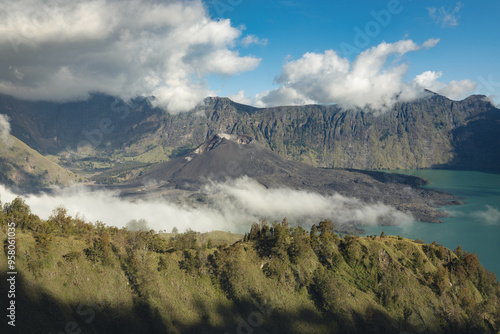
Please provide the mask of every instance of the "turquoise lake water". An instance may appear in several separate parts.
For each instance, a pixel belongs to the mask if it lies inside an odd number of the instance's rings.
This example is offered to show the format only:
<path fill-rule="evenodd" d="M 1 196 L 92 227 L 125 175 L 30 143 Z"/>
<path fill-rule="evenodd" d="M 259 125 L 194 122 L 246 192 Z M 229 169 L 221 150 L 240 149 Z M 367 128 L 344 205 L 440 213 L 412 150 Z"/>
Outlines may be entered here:
<path fill-rule="evenodd" d="M 445 224 L 433 224 L 417 222 L 407 226 L 388 226 L 364 227 L 367 235 L 379 234 L 384 230 L 386 234 L 397 235 L 413 239 L 421 239 L 429 243 L 435 241 L 453 250 L 460 244 L 467 251 L 477 253 L 481 262 L 486 269 L 495 273 L 500 280 L 500 174 L 463 171 L 435 170 L 413 170 L 409 171 L 398 171 L 398 173 L 414 175 L 428 179 L 431 183 L 427 188 L 441 190 L 460 197 L 466 197 L 461 200 L 467 204 L 459 206 L 447 206 L 439 209 L 452 213 L 451 217 L 442 218 Z"/>

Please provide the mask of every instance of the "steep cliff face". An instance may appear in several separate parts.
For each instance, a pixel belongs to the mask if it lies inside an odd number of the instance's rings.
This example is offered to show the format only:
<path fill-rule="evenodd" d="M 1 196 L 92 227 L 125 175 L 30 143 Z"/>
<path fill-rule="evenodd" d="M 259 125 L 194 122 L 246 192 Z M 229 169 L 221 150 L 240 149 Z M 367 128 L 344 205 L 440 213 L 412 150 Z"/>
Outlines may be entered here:
<path fill-rule="evenodd" d="M 139 99 L 130 104 L 125 104 L 110 97 L 98 95 L 86 102 L 62 104 L 36 103 L 15 100 L 8 97 L 0 97 L 0 113 L 10 114 L 14 135 L 42 153 L 61 154 L 71 152 L 76 160 L 83 156 L 78 152 L 84 147 L 91 147 L 84 157 L 101 156 L 114 157 L 123 156 L 136 157 L 140 161 L 148 151 L 165 155 L 158 160 L 168 160 L 170 152 L 176 148 L 193 148 L 217 133 L 224 133 L 250 136 L 285 157 L 305 162 L 316 166 L 364 169 L 456 168 L 482 170 L 500 170 L 500 156 L 494 153 L 500 142 L 500 111 L 494 107 L 482 96 L 473 96 L 461 101 L 453 101 L 436 94 L 430 94 L 425 98 L 411 102 L 397 104 L 390 110 L 383 113 L 364 110 L 343 110 L 335 106 L 294 106 L 259 109 L 235 103 L 226 98 L 207 98 L 204 105 L 191 112 L 173 115 L 154 108 L 145 100 Z"/>
<path fill-rule="evenodd" d="M 246 134 L 265 142 L 274 150 L 285 156 L 320 166 L 365 169 L 379 169 L 449 167 L 481 169 L 500 169 L 499 158 L 493 154 L 495 145 L 500 144 L 500 112 L 480 96 L 472 96 L 465 100 L 457 102 L 438 95 L 434 95 L 425 99 L 396 105 L 393 109 L 381 114 L 364 111 L 344 111 L 334 106 L 281 107 L 257 110 L 252 113 L 243 113 L 237 122 L 233 121 L 238 106 L 226 101 L 222 102 L 218 100 L 212 103 L 214 111 L 209 115 L 210 120 L 217 114 L 217 122 L 221 130 Z"/>

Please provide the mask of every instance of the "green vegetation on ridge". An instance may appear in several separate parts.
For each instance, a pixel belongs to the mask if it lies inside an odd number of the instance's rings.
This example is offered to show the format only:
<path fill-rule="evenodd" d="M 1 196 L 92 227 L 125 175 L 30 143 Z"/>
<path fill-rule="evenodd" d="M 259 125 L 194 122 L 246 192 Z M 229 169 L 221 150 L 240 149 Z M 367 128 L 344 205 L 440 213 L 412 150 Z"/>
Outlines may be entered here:
<path fill-rule="evenodd" d="M 333 222 L 324 220 L 307 231 L 300 227 L 290 227 L 286 219 L 281 223 L 255 223 L 243 239 L 233 244 L 215 246 L 211 239 L 201 243 L 196 232 L 163 235 L 150 231 L 132 231 L 106 226 L 102 223 L 88 224 L 81 219 L 68 216 L 65 208 L 57 208 L 49 219 L 43 220 L 30 212 L 30 208 L 19 198 L 4 205 L 0 213 L 0 238 L 5 246 L 0 259 L 2 275 L 6 273 L 6 227 L 8 222 L 16 223 L 18 285 L 17 306 L 18 331 L 23 333 L 48 332 L 64 332 L 69 324 L 83 333 L 236 333 L 240 332 L 305 333 L 398 333 L 402 332 L 449 333 L 496 333 L 500 328 L 500 287 L 494 275 L 483 268 L 475 255 L 464 251 L 459 247 L 453 252 L 439 245 L 384 235 L 361 238 L 352 236 L 340 237 L 335 233 Z M 6 277 L 1 277 L 1 290 L 5 291 Z"/>

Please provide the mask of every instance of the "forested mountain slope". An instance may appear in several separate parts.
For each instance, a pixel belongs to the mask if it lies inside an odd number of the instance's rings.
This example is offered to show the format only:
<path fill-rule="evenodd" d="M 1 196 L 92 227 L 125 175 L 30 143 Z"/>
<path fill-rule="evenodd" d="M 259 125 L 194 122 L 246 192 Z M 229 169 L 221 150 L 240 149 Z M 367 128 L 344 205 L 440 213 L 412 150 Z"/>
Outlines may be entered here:
<path fill-rule="evenodd" d="M 77 218 L 69 217 L 61 207 L 46 221 L 30 213 L 30 209 L 19 198 L 0 209 L 0 242 L 7 244 L 7 223 L 16 223 L 16 330 L 21 333 L 63 332 L 69 329 L 83 333 L 246 333 L 253 332 L 292 333 L 471 333 L 497 333 L 500 328 L 499 296 L 500 288 L 495 276 L 483 269 L 475 254 L 466 253 L 459 247 L 453 252 L 439 245 L 389 236 L 356 237 L 348 236 L 341 238 L 333 231 L 333 224 L 325 220 L 306 231 L 299 227 L 291 228 L 287 222 L 254 224 L 244 239 L 231 245 L 216 245 L 211 241 L 197 243 L 198 234 L 191 231 L 173 237 L 145 231 L 134 232 L 105 226 L 101 223 L 89 224 Z M 7 247 L 0 257 L 1 272 L 0 289 L 7 292 Z"/>

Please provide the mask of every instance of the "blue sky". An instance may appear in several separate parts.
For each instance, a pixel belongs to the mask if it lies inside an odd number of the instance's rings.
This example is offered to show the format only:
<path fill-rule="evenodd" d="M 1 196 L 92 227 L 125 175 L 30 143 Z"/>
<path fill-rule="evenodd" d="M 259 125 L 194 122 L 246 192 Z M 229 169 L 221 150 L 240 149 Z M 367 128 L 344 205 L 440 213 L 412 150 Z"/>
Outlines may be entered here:
<path fill-rule="evenodd" d="M 57 0 L 46 2 L 31 0 L 5 0 L 0 10 L 0 93 L 28 100 L 73 101 L 86 99 L 93 93 L 99 92 L 126 99 L 142 96 L 155 96 L 154 104 L 173 113 L 191 110 L 208 96 L 228 96 L 239 102 L 259 106 L 337 103 L 346 107 L 387 108 L 397 100 L 412 100 L 422 95 L 427 88 L 453 99 L 460 99 L 474 93 L 488 95 L 500 103 L 499 34 L 500 1 L 450 1 L 402 0 L 366 1 L 287 0 L 279 1 L 247 0 Z"/>
<path fill-rule="evenodd" d="M 230 78 L 211 78 L 214 87 L 220 87 L 220 95 L 233 95 L 240 89 L 251 95 L 278 87 L 273 82 L 284 64 L 293 59 L 297 59 L 307 52 L 320 52 L 331 49 L 353 61 L 356 53 L 346 54 L 342 52 L 346 44 L 355 46 L 356 28 L 364 32 L 371 29 L 367 44 L 363 49 L 373 47 L 384 41 L 390 44 L 408 38 L 419 44 L 430 38 L 440 38 L 439 44 L 430 49 L 404 55 L 403 61 L 409 64 L 407 79 L 429 70 L 443 72 L 440 80 L 445 81 L 469 79 L 477 83 L 477 92 L 487 95 L 500 95 L 500 1 L 407 1 L 339 1 L 317 0 L 305 1 L 221 0 L 207 3 L 210 13 L 214 17 L 229 18 L 234 26 L 245 26 L 244 34 L 251 34 L 268 41 L 266 45 L 253 45 L 242 52 L 256 55 L 262 59 L 261 64 L 253 71 L 240 74 Z M 387 25 L 381 26 L 372 14 L 388 11 L 388 6 L 394 6 L 396 14 L 391 13 L 390 19 L 381 21 Z M 448 14 L 450 19 L 444 20 Z M 378 23 L 379 30 L 375 29 Z"/>

